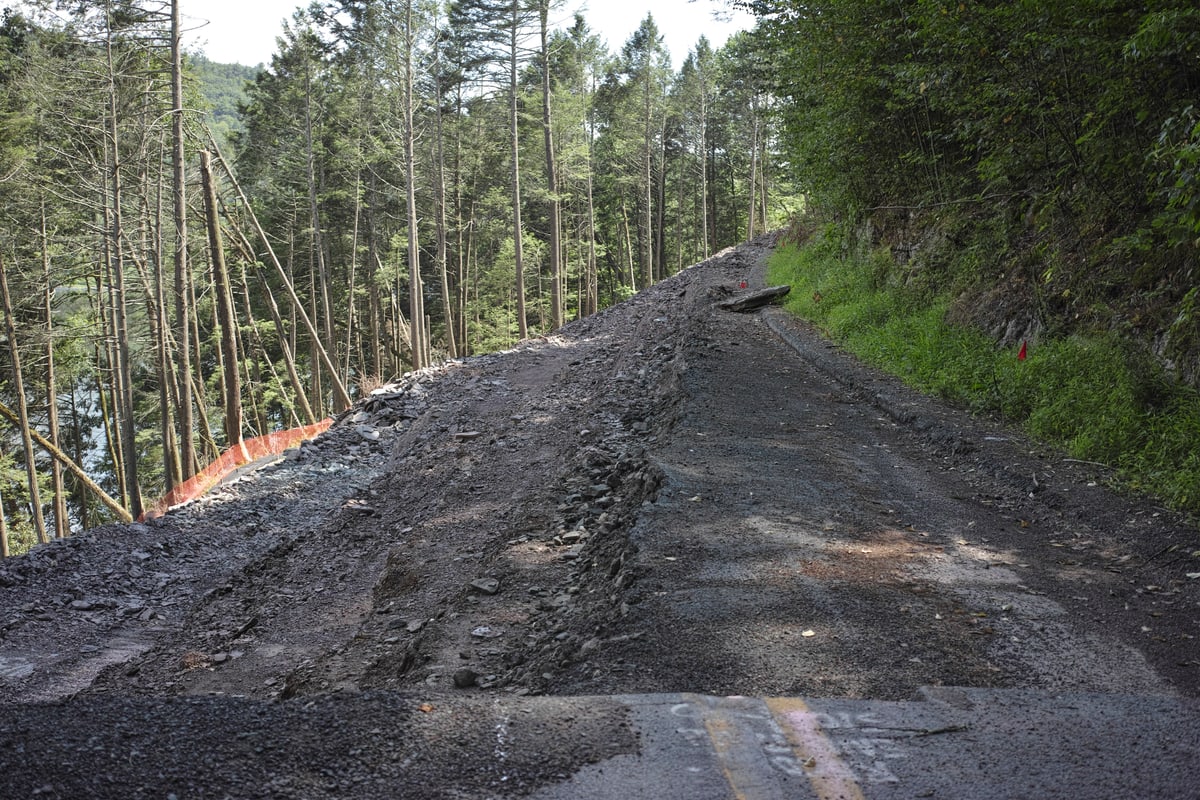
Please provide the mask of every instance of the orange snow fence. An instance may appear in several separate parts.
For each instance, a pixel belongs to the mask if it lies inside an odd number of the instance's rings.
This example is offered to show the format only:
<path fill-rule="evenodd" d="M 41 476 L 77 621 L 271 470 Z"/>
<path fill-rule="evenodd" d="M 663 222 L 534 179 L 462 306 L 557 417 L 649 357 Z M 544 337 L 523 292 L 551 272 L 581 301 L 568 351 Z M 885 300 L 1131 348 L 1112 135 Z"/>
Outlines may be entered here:
<path fill-rule="evenodd" d="M 278 454 L 320 434 L 329 428 L 334 420 L 330 418 L 311 425 L 277 432 L 244 440 L 209 464 L 199 473 L 170 491 L 140 517 L 139 521 L 155 518 L 167 512 L 170 508 L 183 504 L 203 495 L 219 483 L 233 471 L 246 464 L 265 457 Z"/>

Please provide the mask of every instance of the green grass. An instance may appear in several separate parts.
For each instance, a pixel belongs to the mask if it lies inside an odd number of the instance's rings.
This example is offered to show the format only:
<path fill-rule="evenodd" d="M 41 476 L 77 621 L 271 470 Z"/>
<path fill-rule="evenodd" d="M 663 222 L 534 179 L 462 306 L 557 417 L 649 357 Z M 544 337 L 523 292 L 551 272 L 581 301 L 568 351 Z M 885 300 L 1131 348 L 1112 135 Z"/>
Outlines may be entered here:
<path fill-rule="evenodd" d="M 769 282 L 792 285 L 786 308 L 822 328 L 829 337 L 870 364 L 898 376 L 917 389 L 978 412 L 994 415 L 1022 426 L 1034 437 L 1062 448 L 1072 457 L 1113 466 L 1123 485 L 1158 496 L 1174 507 L 1200 513 L 1200 394 L 1169 379 L 1153 357 L 1114 335 L 1068 338 L 1030 343 L 1027 360 L 1018 360 L 1016 348 L 1000 348 L 982 332 L 949 326 L 944 320 L 951 299 L 905 282 L 896 273 L 889 253 L 849 253 L 835 229 L 818 232 L 804 246 L 780 248 L 770 262 Z"/>

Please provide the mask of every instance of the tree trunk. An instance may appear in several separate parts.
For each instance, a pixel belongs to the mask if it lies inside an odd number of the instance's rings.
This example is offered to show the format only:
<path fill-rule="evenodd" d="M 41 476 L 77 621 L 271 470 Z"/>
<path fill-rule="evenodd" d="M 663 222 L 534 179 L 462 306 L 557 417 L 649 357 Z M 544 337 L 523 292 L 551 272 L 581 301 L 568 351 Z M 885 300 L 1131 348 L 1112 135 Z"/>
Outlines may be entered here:
<path fill-rule="evenodd" d="M 73 387 L 70 394 L 70 402 L 72 441 L 73 450 L 75 455 L 74 464 L 83 463 L 86 450 L 84 439 L 84 425 L 81 423 L 76 393 Z M 85 481 L 77 480 L 71 492 L 76 501 L 79 520 L 81 530 L 89 530 L 91 519 L 91 511 L 89 507 Z"/>
<path fill-rule="evenodd" d="M 547 185 L 549 196 L 549 218 L 550 240 L 552 328 L 556 330 L 564 324 L 561 237 L 561 202 L 559 195 L 557 168 L 553 137 L 550 64 L 550 53 L 548 43 L 548 16 L 550 0 L 539 0 L 542 70 L 543 122 Z"/>
<path fill-rule="evenodd" d="M 625 265 L 628 269 L 629 287 L 632 293 L 638 292 L 636 269 L 634 262 L 632 232 L 624 197 L 622 197 L 620 204 L 621 213 L 620 220 L 623 226 L 624 238 L 624 257 Z"/>
<path fill-rule="evenodd" d="M 12 388 L 17 400 L 19 423 L 26 465 L 26 470 L 29 489 L 32 519 L 39 543 L 45 543 L 47 538 L 37 477 L 37 472 L 26 398 L 24 393 L 23 376 L 13 310 L 4 259 L 0 254 L 0 303 L 2 301 L 12 369 Z"/>
<path fill-rule="evenodd" d="M 220 233 L 216 187 L 212 171 L 211 154 L 203 150 L 200 154 L 201 171 L 215 294 L 224 370 L 225 412 L 224 430 L 226 447 L 232 447 L 242 442 L 242 418 L 241 391 L 236 322 L 233 307 L 232 293 Z"/>
<path fill-rule="evenodd" d="M 412 364 L 414 371 L 424 367 L 427 344 L 424 329 L 423 287 L 420 272 L 418 238 L 419 234 L 416 203 L 415 131 L 414 126 L 415 84 L 413 72 L 413 51 L 414 45 L 412 0 L 407 0 L 405 8 L 404 57 L 405 78 L 404 123 L 406 174 L 406 217 L 408 236 L 408 253 L 410 288 L 410 317 Z"/>
<path fill-rule="evenodd" d="M 62 463 L 76 478 L 124 522 L 129 522 L 133 519 L 128 511 L 99 487 L 77 464 L 58 448 L 35 431 L 22 426 L 20 415 L 0 402 L 0 414 L 19 427 L 23 432 L 27 432 L 33 440 L 55 459 Z M 81 518 L 86 518 L 86 513 L 81 513 Z"/>
<path fill-rule="evenodd" d="M 108 89 L 109 137 L 108 156 L 111 160 L 109 167 L 111 184 L 110 249 L 114 319 L 114 334 L 116 338 L 118 405 L 116 410 L 122 454 L 122 467 L 131 513 L 136 517 L 142 513 L 143 507 L 138 475 L 131 360 L 128 331 L 128 322 L 125 290 L 122 203 L 123 194 L 118 99 L 111 33 L 106 42 L 106 54 L 109 80 Z"/>
<path fill-rule="evenodd" d="M 518 78 L 518 41 L 520 10 L 520 0 L 512 0 L 511 15 L 509 66 L 509 88 L 511 183 L 515 274 L 516 310 L 518 326 L 518 338 L 523 340 L 528 338 L 524 276 L 523 245 L 519 157 Z"/>
<path fill-rule="evenodd" d="M 114 428 L 113 414 L 111 410 L 112 392 L 111 387 L 104 382 L 106 374 L 111 376 L 114 370 L 112 354 L 107 347 L 103 352 L 96 346 L 96 362 L 95 395 L 99 401 L 101 422 L 104 432 L 104 441 L 117 485 L 118 494 L 125 499 L 124 473 L 121 468 L 120 448 Z M 102 325 L 107 332 L 108 324 L 105 320 Z M 106 332 L 105 339 L 112 338 Z M 103 311 L 107 315 L 107 307 Z M 97 282 L 99 292 L 99 278 Z"/>
<path fill-rule="evenodd" d="M 376 184 L 378 179 L 373 169 L 369 175 L 368 190 L 370 199 L 367 204 L 366 215 L 367 239 L 367 252 L 366 257 L 367 271 L 369 329 L 370 335 L 368 345 L 370 356 L 371 373 L 373 377 L 383 380 L 387 371 L 384 362 L 385 347 L 383 342 L 386 327 L 383 316 L 382 300 L 379 286 L 378 253 L 378 233 L 374 214 L 375 199 L 378 195 Z"/>
<path fill-rule="evenodd" d="M 718 307 L 725 310 L 740 313 L 745 313 L 773 303 L 785 297 L 790 291 L 790 285 L 781 285 L 752 291 L 718 303 Z"/>
<path fill-rule="evenodd" d="M 652 84 L 649 61 L 647 59 L 646 73 L 643 77 L 643 134 L 642 197 L 643 211 L 640 227 L 640 256 L 642 263 L 644 288 L 649 287 L 654 281 L 653 249 L 652 240 L 653 236 L 652 197 L 653 192 L 652 173 L 652 101 L 651 91 Z"/>
<path fill-rule="evenodd" d="M 2 492 L 0 494 L 0 560 L 7 559 L 10 555 L 9 539 L 6 516 L 4 513 Z"/>
<path fill-rule="evenodd" d="M 702 260 L 706 260 L 710 254 L 709 220 L 708 213 L 708 169 L 707 124 L 708 120 L 707 97 L 708 93 L 707 72 L 703 70 L 701 80 L 700 127 L 699 135 L 700 169 L 701 180 L 700 185 L 702 241 Z"/>
<path fill-rule="evenodd" d="M 312 115 L 311 78 L 306 61 L 305 82 L 305 133 L 308 192 L 312 243 L 311 250 L 316 266 L 316 283 L 314 295 L 313 320 L 322 322 L 323 337 L 313 346 L 322 350 L 335 347 L 336 341 L 333 330 L 333 310 L 330 295 L 330 283 L 319 207 L 315 148 Z M 335 414 L 350 406 L 349 399 L 335 392 L 333 406 Z M 333 382 L 344 384 L 333 360 L 328 358 L 327 365 Z M 318 352 L 314 348 L 314 376 L 319 370 L 315 367 L 320 361 Z M 315 306 L 316 297 L 320 297 L 320 308 Z M 313 394 L 319 398 L 323 392 L 318 390 Z M 315 377 L 314 382 L 319 388 L 319 378 Z"/>
<path fill-rule="evenodd" d="M 40 231 L 42 244 L 44 304 L 46 339 L 46 370 L 47 420 L 49 440 L 57 446 L 59 442 L 59 418 L 57 396 L 57 381 L 54 346 L 53 294 L 51 280 L 50 244 L 47 227 L 44 197 L 40 207 Z M 69 535 L 70 529 L 62 467 L 57 461 L 52 461 L 51 474 L 53 497 L 52 507 L 56 538 L 63 538 Z"/>
<path fill-rule="evenodd" d="M 469 355 L 471 350 L 468 337 L 467 312 L 467 295 L 469 287 L 467 277 L 468 255 L 468 247 L 464 230 L 462 186 L 462 125 L 455 125 L 454 130 L 454 164 L 452 170 L 456 248 L 455 256 L 456 280 L 456 307 L 458 327 L 457 341 L 460 355 Z M 458 82 L 455 93 L 456 116 L 462 117 L 463 99 L 462 83 Z"/>
<path fill-rule="evenodd" d="M 182 88 L 181 20 L 180 7 L 182 0 L 172 0 L 172 46 L 173 188 L 175 231 L 174 274 L 174 295 L 176 322 L 177 368 L 176 391 L 178 398 L 176 416 L 179 421 L 180 436 L 179 459 L 181 467 L 181 477 L 185 480 L 193 476 L 197 460 L 194 447 L 194 434 L 193 397 L 191 389 L 191 363 L 189 345 L 191 338 L 190 323 L 191 313 L 188 301 L 187 222 L 183 93 Z"/>
<path fill-rule="evenodd" d="M 257 322 L 253 314 L 253 305 L 246 269 L 240 272 L 240 285 L 251 338 L 259 358 L 245 358 L 252 373 L 252 386 L 259 388 L 251 391 L 251 397 L 259 397 L 263 383 L 260 364 L 265 361 L 281 397 L 287 397 L 287 391 L 270 360 L 266 355 L 266 349 L 262 341 Z M 271 429 L 266 413 L 260 400 L 253 406 L 259 436 L 268 433 Z M 302 424 L 293 409 L 292 416 L 295 422 L 294 428 Z"/>
<path fill-rule="evenodd" d="M 656 190 L 656 201 L 653 215 L 654 223 L 654 231 L 651 239 L 653 247 L 653 261 L 654 273 L 656 281 L 664 279 L 667 275 L 665 263 L 666 259 L 666 198 L 667 170 L 665 120 L 664 114 L 659 132 L 659 145 L 657 149 L 658 161 L 658 174 L 655 182 Z"/>
<path fill-rule="evenodd" d="M 756 104 L 752 96 L 750 111 L 752 122 L 752 135 L 750 147 L 750 159 L 748 203 L 747 241 L 753 240 L 756 233 L 755 229 L 757 198 L 757 189 L 756 185 L 758 164 L 758 149 L 759 123 L 756 108 Z"/>
<path fill-rule="evenodd" d="M 594 112 L 588 111 L 588 137 L 585 168 L 586 173 L 587 223 L 587 294 L 586 315 L 597 314 L 599 301 L 598 274 L 596 248 L 596 219 L 595 214 L 593 153 L 595 138 Z M 594 85 L 592 91 L 593 95 L 595 91 Z"/>
<path fill-rule="evenodd" d="M 164 172 L 159 172 L 156 190 L 154 218 L 155 246 L 151 252 L 153 256 L 153 277 L 142 274 L 155 344 L 156 366 L 159 389 L 159 425 L 163 451 L 165 486 L 168 492 L 183 481 L 178 440 L 174 424 L 174 414 L 179 405 L 177 377 L 171 352 L 170 325 L 163 268 L 163 194 Z"/>
<path fill-rule="evenodd" d="M 435 82 L 435 106 L 436 170 L 435 187 L 437 248 L 436 259 L 439 277 L 444 316 L 446 349 L 448 357 L 453 359 L 459 357 L 455 331 L 455 314 L 452 306 L 447 264 L 448 258 L 447 203 L 445 168 L 443 101 L 442 93 L 440 56 L 441 48 L 435 44 L 435 61 L 433 71 Z"/>
<path fill-rule="evenodd" d="M 349 261 L 348 290 L 346 298 L 347 308 L 347 315 L 345 339 L 345 356 L 342 366 L 342 374 L 348 382 L 353 362 L 361 366 L 364 362 L 364 356 L 359 345 L 361 341 L 356 300 L 357 261 L 359 253 L 359 231 L 362 213 L 362 198 L 361 171 L 355 177 L 353 228 L 351 235 L 351 251 Z M 361 368 L 357 372 L 361 377 Z M 353 359 L 357 350 L 357 358 Z"/>
<path fill-rule="evenodd" d="M 312 367 L 310 374 L 310 395 L 321 409 L 326 407 L 321 371 L 318 366 L 319 362 L 319 353 L 322 348 L 322 339 L 317 335 L 311 339 L 309 343 L 310 351 L 309 360 Z M 309 268 L 309 275 L 310 287 L 308 312 L 313 320 L 319 320 L 318 279 L 316 268 L 310 261 Z"/>

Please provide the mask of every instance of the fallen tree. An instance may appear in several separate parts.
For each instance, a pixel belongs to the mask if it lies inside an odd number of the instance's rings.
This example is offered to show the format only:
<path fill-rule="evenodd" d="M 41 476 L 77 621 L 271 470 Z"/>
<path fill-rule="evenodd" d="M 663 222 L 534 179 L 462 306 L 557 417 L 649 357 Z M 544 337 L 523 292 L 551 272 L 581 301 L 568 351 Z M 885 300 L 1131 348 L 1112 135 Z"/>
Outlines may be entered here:
<path fill-rule="evenodd" d="M 717 304 L 720 309 L 740 313 L 746 313 L 776 302 L 786 296 L 790 291 L 790 285 L 781 285 L 779 286 L 769 287 L 743 294 Z"/>
<path fill-rule="evenodd" d="M 29 432 L 38 445 L 45 449 L 50 455 L 61 463 L 87 487 L 102 503 L 116 514 L 119 520 L 123 522 L 132 522 L 132 517 L 129 511 L 109 495 L 97 484 L 68 456 L 52 443 L 39 434 L 36 430 L 29 428 Z M 20 420 L 17 414 L 0 402 L 0 413 L 20 428 Z"/>

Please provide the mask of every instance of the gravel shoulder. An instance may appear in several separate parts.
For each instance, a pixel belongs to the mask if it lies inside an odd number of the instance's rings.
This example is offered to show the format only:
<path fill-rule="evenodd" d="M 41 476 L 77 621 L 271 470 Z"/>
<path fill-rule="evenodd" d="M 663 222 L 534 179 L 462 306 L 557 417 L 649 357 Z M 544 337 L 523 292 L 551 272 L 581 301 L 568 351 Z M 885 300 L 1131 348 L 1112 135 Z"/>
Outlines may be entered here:
<path fill-rule="evenodd" d="M 1111 493 L 1102 467 L 1070 461 L 1013 431 L 927 399 L 862 366 L 778 310 L 739 315 L 714 308 L 744 281 L 761 287 L 772 240 L 767 236 L 703 262 L 603 313 L 502 353 L 460 360 L 410 375 L 362 400 L 321 438 L 158 520 L 92 531 L 0 565 L 0 699 L 12 712 L 0 728 L 0 795 L 27 796 L 44 774 L 15 748 L 36 730 L 53 730 L 62 755 L 85 750 L 96 716 L 179 731 L 204 745 L 192 758 L 245 760 L 247 740 L 229 732 L 270 730 L 275 738 L 306 743 L 296 757 L 334 770 L 367 731 L 415 730 L 408 743 L 379 734 L 380 754 L 397 755 L 375 797 L 400 780 L 426 785 L 429 796 L 481 796 L 497 775 L 468 778 L 461 764 L 495 759 L 497 733 L 527 696 L 542 700 L 530 747 L 555 750 L 543 765 L 515 771 L 524 790 L 561 780 L 586 764 L 636 750 L 618 707 L 592 721 L 571 716 L 572 697 L 668 692 L 904 700 L 930 685 L 1200 697 L 1200 545 L 1197 528 L 1151 502 Z M 368 768 L 307 786 L 258 783 L 238 796 L 332 797 L 383 769 L 373 755 Z M 433 733 L 426 706 L 480 721 L 488 736 L 457 747 Z M 154 758 L 114 772 L 113 797 L 155 796 Z M 96 748 L 118 748 L 120 724 Z M 86 774 L 86 758 L 63 776 Z"/>

